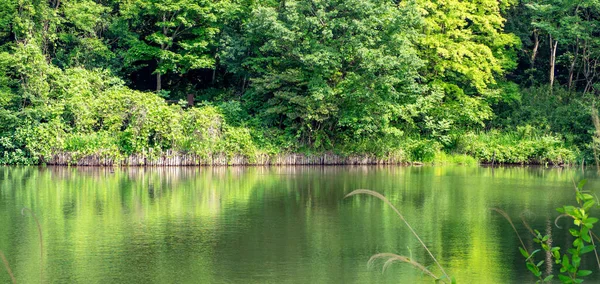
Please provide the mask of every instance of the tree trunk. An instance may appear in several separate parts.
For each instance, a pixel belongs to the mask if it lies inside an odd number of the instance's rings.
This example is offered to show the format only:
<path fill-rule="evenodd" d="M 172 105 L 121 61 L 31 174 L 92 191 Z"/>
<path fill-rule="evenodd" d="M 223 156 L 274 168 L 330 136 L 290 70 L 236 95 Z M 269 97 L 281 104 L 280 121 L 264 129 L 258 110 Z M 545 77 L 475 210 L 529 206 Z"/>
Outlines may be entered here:
<path fill-rule="evenodd" d="M 536 30 L 533 31 L 534 41 L 534 46 L 532 52 L 531 58 L 530 59 L 531 63 L 531 67 L 533 70 L 539 47 L 539 40 L 538 31 Z"/>
<path fill-rule="evenodd" d="M 161 90 L 161 75 L 160 73 L 156 73 L 156 92 L 160 92 Z"/>
<path fill-rule="evenodd" d="M 575 53 L 569 69 L 569 72 L 568 87 L 570 91 L 572 87 L 574 74 L 576 62 L 578 57 L 579 47 L 579 38 L 577 38 L 576 42 Z"/>
<path fill-rule="evenodd" d="M 553 41 L 551 34 L 549 37 L 550 53 L 550 67 L 549 80 L 551 91 L 553 88 L 553 86 L 555 78 L 555 69 L 556 53 L 558 41 Z"/>

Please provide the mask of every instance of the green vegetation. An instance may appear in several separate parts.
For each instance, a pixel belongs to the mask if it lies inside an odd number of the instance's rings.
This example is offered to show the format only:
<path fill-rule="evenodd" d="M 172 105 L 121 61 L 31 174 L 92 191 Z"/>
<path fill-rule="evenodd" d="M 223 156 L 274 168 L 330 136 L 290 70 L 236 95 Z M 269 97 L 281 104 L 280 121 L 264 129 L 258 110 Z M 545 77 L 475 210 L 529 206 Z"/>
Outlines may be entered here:
<path fill-rule="evenodd" d="M 486 163 L 589 164 L 597 155 L 591 114 L 597 110 L 600 46 L 595 38 L 600 28 L 600 5 L 590 0 L 573 3 L 541 0 L 465 1 L 414 0 L 402 1 L 368 0 L 304 1 L 186 0 L 110 0 L 22 1 L 8 0 L 0 2 L 0 164 L 38 164 L 59 153 L 70 153 L 76 159 L 90 154 L 117 160 L 136 153 L 152 158 L 170 151 L 209 157 L 213 155 L 244 156 L 250 161 L 259 156 L 293 152 L 386 157 L 401 153 L 405 161 L 451 163 L 447 157 L 467 155 Z"/>
<path fill-rule="evenodd" d="M 521 246 L 518 248 L 525 259 L 527 268 L 537 279 L 536 283 L 547 283 L 551 282 L 555 275 L 550 271 L 545 273 L 540 269 L 545 262 L 547 268 L 553 265 L 551 261 L 560 266 L 558 278 L 562 283 L 581 283 L 585 280 L 582 278 L 591 275 L 593 270 L 586 270 L 581 267 L 583 254 L 594 252 L 596 263 L 600 270 L 600 261 L 594 240 L 600 241 L 596 234 L 591 230 L 599 219 L 590 216 L 590 211 L 597 203 L 597 199 L 590 192 L 582 190 L 587 180 L 583 180 L 575 187 L 577 206 L 564 206 L 557 209 L 561 215 L 555 220 L 555 224 L 561 217 L 568 217 L 573 219 L 574 228 L 570 228 L 569 232 L 573 239 L 568 248 L 561 251 L 561 247 L 553 245 L 552 234 L 543 235 L 537 230 L 533 230 L 522 216 L 523 224 L 533 236 L 533 241 L 541 247 L 530 252 L 523 241 L 510 217 L 504 211 L 497 209 L 493 209 L 502 215 L 511 225 L 520 240 Z M 546 252 L 545 260 L 535 261 L 535 255 L 539 252 Z"/>
<path fill-rule="evenodd" d="M 592 274 L 592 270 L 581 269 L 583 254 L 594 252 L 596 263 L 600 270 L 600 261 L 594 240 L 600 241 L 597 235 L 591 230 L 600 219 L 591 216 L 590 211 L 597 203 L 597 198 L 593 196 L 591 192 L 582 190 L 587 180 L 582 180 L 575 188 L 577 206 L 564 205 L 556 210 L 562 214 L 555 219 L 555 224 L 561 217 L 568 217 L 573 219 L 574 228 L 568 230 L 573 239 L 568 239 L 567 249 L 562 249 L 554 243 L 551 232 L 543 236 L 538 230 L 532 229 L 522 214 L 520 219 L 531 234 L 534 242 L 541 248 L 530 251 L 520 235 L 509 215 L 503 210 L 495 208 L 490 209 L 498 213 L 506 219 L 516 234 L 520 243 L 519 251 L 525 259 L 526 267 L 536 277 L 536 283 L 551 283 L 555 275 L 552 271 L 552 266 L 556 263 L 560 268 L 557 277 L 561 283 L 582 283 L 585 277 Z M 455 279 L 449 276 L 426 245 L 400 212 L 385 196 L 372 190 L 358 189 L 347 194 L 345 198 L 357 195 L 371 195 L 381 200 L 394 211 L 408 228 L 413 236 L 418 240 L 420 246 L 426 251 L 438 268 L 442 276 L 439 276 L 413 258 L 392 253 L 379 253 L 372 256 L 368 262 L 370 267 L 377 259 L 384 259 L 383 272 L 394 262 L 402 262 L 410 264 L 424 274 L 434 279 L 436 283 L 456 283 Z M 535 255 L 541 252 L 547 253 L 543 260 L 537 261 Z M 549 269 L 542 271 L 543 264 Z"/>

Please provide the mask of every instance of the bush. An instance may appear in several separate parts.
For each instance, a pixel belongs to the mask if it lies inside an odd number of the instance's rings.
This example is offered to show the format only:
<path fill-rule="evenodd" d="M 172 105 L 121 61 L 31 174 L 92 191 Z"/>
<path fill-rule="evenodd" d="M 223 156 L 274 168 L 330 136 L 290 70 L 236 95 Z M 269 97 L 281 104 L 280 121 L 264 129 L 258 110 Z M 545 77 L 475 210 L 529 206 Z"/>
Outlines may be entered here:
<path fill-rule="evenodd" d="M 534 128 L 528 126 L 518 128 L 518 131 L 506 133 L 495 130 L 475 133 L 473 132 L 462 135 L 458 142 L 457 151 L 474 157 L 485 163 L 530 164 L 543 164 L 547 163 L 558 164 L 571 164 L 575 163 L 578 153 L 577 149 L 566 147 L 560 136 L 549 134 L 542 134 Z"/>

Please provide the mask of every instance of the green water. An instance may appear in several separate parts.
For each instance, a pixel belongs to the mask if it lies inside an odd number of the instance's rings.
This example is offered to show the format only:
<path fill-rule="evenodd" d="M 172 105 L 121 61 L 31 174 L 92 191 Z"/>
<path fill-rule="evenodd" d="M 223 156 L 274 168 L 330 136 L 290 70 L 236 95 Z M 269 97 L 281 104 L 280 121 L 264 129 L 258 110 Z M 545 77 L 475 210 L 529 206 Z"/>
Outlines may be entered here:
<path fill-rule="evenodd" d="M 367 259 L 377 252 L 391 252 L 408 255 L 434 269 L 432 262 L 391 209 L 378 200 L 367 196 L 343 199 L 344 195 L 355 189 L 371 189 L 385 194 L 402 212 L 449 273 L 461 283 L 508 283 L 532 280 L 517 249 L 518 241 L 507 222 L 488 209 L 494 207 L 505 209 L 515 219 L 526 211 L 534 226 L 542 231 L 551 230 L 557 243 L 568 241 L 567 232 L 548 225 L 559 214 L 553 209 L 562 204 L 573 203 L 573 180 L 589 178 L 588 189 L 600 189 L 600 179 L 591 171 L 550 168 L 493 168 L 458 167 L 364 167 L 186 168 L 122 169 L 6 167 L 0 168 L 0 250 L 4 252 L 19 283 L 36 283 L 40 281 L 40 252 L 38 235 L 34 219 L 20 214 L 23 207 L 31 208 L 39 219 L 43 233 L 43 278 L 46 283 L 366 283 L 397 283 L 432 282 L 418 271 L 405 264 L 394 264 L 382 274 L 382 262 L 367 268 Z M 4 267 L 0 265 L 0 284 L 11 281 Z M 594 262 L 588 259 L 581 265 L 593 268 Z M 516 225 L 526 237 L 524 226 Z"/>

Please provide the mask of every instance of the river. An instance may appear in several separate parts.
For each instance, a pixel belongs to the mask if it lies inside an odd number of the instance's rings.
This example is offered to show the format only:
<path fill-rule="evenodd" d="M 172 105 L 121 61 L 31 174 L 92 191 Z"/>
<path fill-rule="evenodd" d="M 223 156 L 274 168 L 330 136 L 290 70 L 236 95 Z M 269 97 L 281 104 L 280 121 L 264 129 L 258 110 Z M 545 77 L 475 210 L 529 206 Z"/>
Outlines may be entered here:
<path fill-rule="evenodd" d="M 18 283 L 38 283 L 40 279 L 40 243 L 35 220 L 23 208 L 30 208 L 39 220 L 43 236 L 42 278 L 45 283 L 399 283 L 432 282 L 422 273 L 406 263 L 395 263 L 382 273 L 383 260 L 367 266 L 370 256 L 377 253 L 390 252 L 412 257 L 439 274 L 428 255 L 389 206 L 370 196 L 343 197 L 354 189 L 370 189 L 384 194 L 399 209 L 447 271 L 461 283 L 508 283 L 533 281 L 518 250 L 519 242 L 509 223 L 490 208 L 502 208 L 512 217 L 527 246 L 533 247 L 533 242 L 518 217 L 524 213 L 533 228 L 552 233 L 556 245 L 569 241 L 568 232 L 553 225 L 557 207 L 575 202 L 573 184 L 583 178 L 589 179 L 586 188 L 596 192 L 600 185 L 600 180 L 593 170 L 533 167 L 509 167 L 503 168 L 452 166 L 401 167 L 397 166 L 328 166 L 324 167 L 186 167 L 136 168 L 0 167 L 0 246 Z M 10 283 L 9 274 L 0 262 L 0 283 Z M 588 258 L 581 263 L 583 267 L 595 268 L 595 261 Z M 559 225 L 568 228 L 570 221 L 559 220 Z"/>

